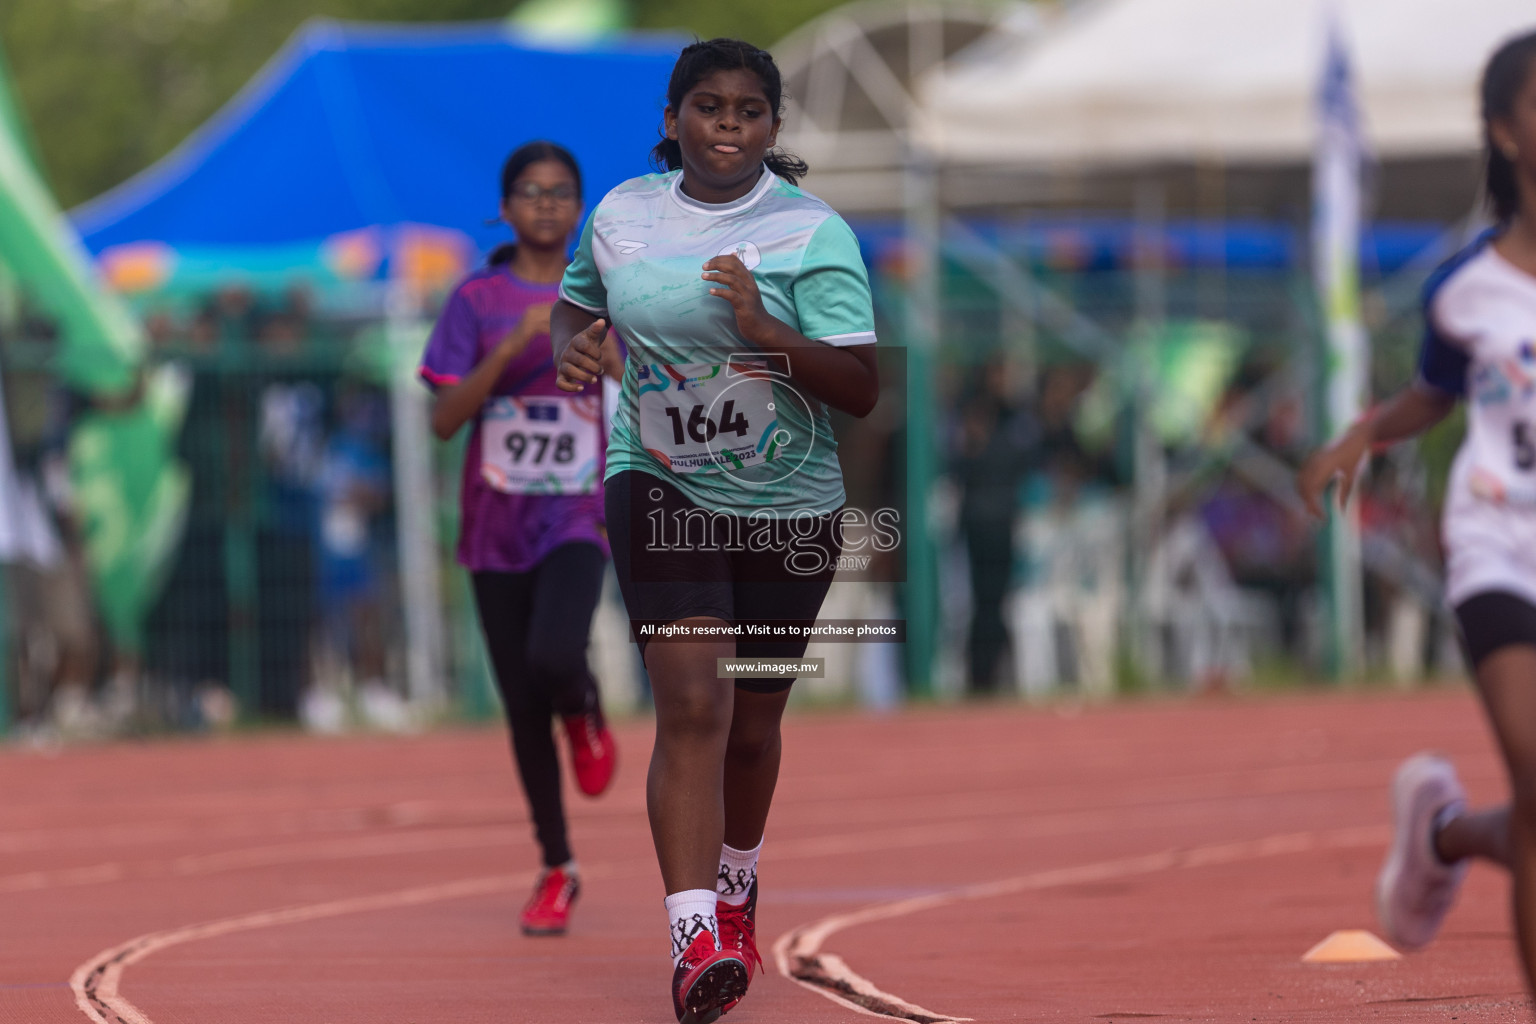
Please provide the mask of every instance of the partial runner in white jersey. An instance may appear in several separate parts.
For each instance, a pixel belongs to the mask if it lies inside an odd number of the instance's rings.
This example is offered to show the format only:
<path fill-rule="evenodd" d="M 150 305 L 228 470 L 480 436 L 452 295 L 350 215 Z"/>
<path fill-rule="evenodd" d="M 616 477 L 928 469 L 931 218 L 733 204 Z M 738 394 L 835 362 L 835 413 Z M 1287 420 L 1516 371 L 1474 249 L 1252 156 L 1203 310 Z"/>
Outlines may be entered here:
<path fill-rule="evenodd" d="M 1443 526 L 1447 547 L 1447 599 L 1453 607 L 1478 593 L 1497 590 L 1515 593 L 1536 605 L 1536 278 L 1502 255 L 1491 230 L 1441 268 L 1428 283 L 1424 307 L 1426 330 L 1420 368 L 1420 385 L 1467 402 L 1467 434 L 1454 462 L 1447 490 Z"/>
<path fill-rule="evenodd" d="M 1481 84 L 1487 195 L 1497 225 L 1433 274 L 1424 292 L 1426 330 L 1417 379 L 1305 462 L 1297 486 L 1313 513 L 1321 516 L 1323 493 L 1337 479 L 1339 504 L 1346 502 L 1360 465 L 1374 447 L 1416 436 L 1448 416 L 1459 400 L 1467 403 L 1467 432 L 1449 480 L 1443 524 L 1448 598 L 1510 778 L 1513 801 L 1505 805 L 1472 812 L 1452 764 L 1440 756 L 1421 752 L 1402 763 L 1391 786 L 1394 836 L 1376 884 L 1377 911 L 1388 938 L 1404 948 L 1421 948 L 1437 935 L 1471 859 L 1479 856 L 1511 870 L 1519 947 L 1528 987 L 1536 992 L 1536 31 L 1507 41 L 1489 59 Z"/>

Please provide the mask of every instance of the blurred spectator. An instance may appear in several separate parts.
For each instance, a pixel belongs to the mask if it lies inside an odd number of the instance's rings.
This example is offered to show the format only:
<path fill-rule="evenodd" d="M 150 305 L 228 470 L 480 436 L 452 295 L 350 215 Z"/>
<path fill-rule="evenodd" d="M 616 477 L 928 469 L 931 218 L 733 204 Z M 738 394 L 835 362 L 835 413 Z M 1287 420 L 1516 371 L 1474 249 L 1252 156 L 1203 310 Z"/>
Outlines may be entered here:
<path fill-rule="evenodd" d="M 184 359 L 193 379 L 188 423 L 178 445 L 194 480 L 187 529 L 173 573 L 152 622 L 151 667 L 179 693 L 195 696 L 180 724 L 198 724 L 209 693 L 228 701 L 228 686 L 237 685 L 252 703 L 246 710 L 278 718 L 293 718 L 311 674 L 312 642 L 322 634 L 315 624 L 322 517 L 320 489 L 326 445 L 323 414 L 339 365 L 315 358 L 311 346 L 318 323 L 313 296 L 307 286 L 294 285 L 276 299 L 260 297 L 249 287 L 231 284 L 208 296 L 189 318 L 180 321 L 168 308 L 151 312 L 146 319 L 157 346 Z"/>
<path fill-rule="evenodd" d="M 1020 485 L 1038 455 L 1041 432 L 1038 423 L 1021 402 L 1011 366 L 1003 355 L 996 355 L 980 368 L 975 390 L 961 402 L 951 469 L 960 491 L 959 528 L 966 546 L 972 595 L 972 613 L 967 646 L 967 678 L 971 693 L 993 693 L 999 688 L 999 668 L 1011 645 L 1003 610 L 1011 582 Z"/>
<path fill-rule="evenodd" d="M 1265 591 L 1275 602 L 1279 615 L 1281 649 L 1297 650 L 1302 636 L 1304 601 L 1315 579 L 1315 565 L 1312 556 L 1313 534 L 1302 513 L 1284 504 L 1234 474 L 1229 474 L 1212 489 L 1199 506 L 1199 515 L 1226 562 L 1234 581 L 1240 586 Z"/>
<path fill-rule="evenodd" d="M 189 327 L 188 338 L 191 349 L 195 352 L 207 352 L 217 347 L 220 340 L 220 328 L 218 319 L 212 308 L 205 308 L 194 317 Z"/>
<path fill-rule="evenodd" d="M 306 332 L 312 328 L 315 318 L 315 301 L 313 292 L 308 285 L 301 283 L 291 284 L 283 293 L 284 311 Z"/>
<path fill-rule="evenodd" d="M 178 326 L 172 313 L 164 308 L 147 312 L 144 318 L 145 331 L 150 344 L 155 350 L 163 350 L 173 345 L 179 333 Z"/>
<path fill-rule="evenodd" d="M 147 668 L 178 696 L 226 694 L 233 679 L 229 663 L 231 608 L 228 566 L 228 535 L 244 518 L 239 505 L 248 499 L 242 480 L 249 467 L 247 447 L 235 441 L 250 406 L 241 380 L 229 380 L 208 360 L 193 358 L 185 361 L 191 379 L 186 419 L 176 446 L 177 456 L 187 465 L 191 483 L 186 526 L 164 589 L 148 620 Z M 216 318 L 206 310 L 191 322 L 192 344 L 206 350 L 218 341 Z M 208 724 L 202 712 L 186 701 L 177 716 L 185 724 Z"/>
<path fill-rule="evenodd" d="M 326 443 L 318 479 L 320 510 L 317 543 L 317 575 L 324 648 L 329 664 L 352 681 L 358 710 L 367 724 L 397 731 L 407 726 L 406 708 L 398 694 L 385 683 L 383 584 L 377 565 L 379 555 L 375 524 L 389 503 L 389 468 L 385 445 L 388 429 L 388 409 L 382 396 L 345 386 L 337 399 L 337 425 Z M 312 727 L 334 732 L 344 723 L 345 709 L 336 677 L 314 679 L 301 704 L 301 718 Z"/>
<path fill-rule="evenodd" d="M 260 316 L 255 295 L 251 289 L 242 285 L 232 284 L 220 288 L 214 295 L 206 311 L 212 318 L 221 336 L 236 339 L 250 339 L 258 334 Z"/>
<path fill-rule="evenodd" d="M 317 514 L 317 488 L 324 443 L 324 393 L 318 384 L 295 374 L 272 374 L 259 392 L 257 434 L 263 484 L 256 533 L 257 577 L 257 628 L 260 656 L 258 708 L 266 714 L 291 719 L 297 716 L 298 697 L 309 681 L 309 645 L 314 599 L 313 532 Z M 264 338 L 281 349 L 292 343 L 284 328 L 267 333 Z"/>
<path fill-rule="evenodd" d="M 1273 601 L 1279 624 L 1279 641 L 1283 650 L 1303 649 L 1305 608 L 1316 579 L 1313 528 L 1293 501 L 1277 500 L 1273 480 L 1267 490 L 1252 481 L 1265 479 L 1262 466 L 1245 467 L 1250 460 L 1241 454 L 1198 500 L 1198 514 L 1221 552 L 1236 585 L 1261 592 Z M 1305 405 L 1299 386 L 1286 376 L 1274 353 L 1259 352 L 1247 354 L 1212 415 L 1204 437 L 1208 449 L 1231 449 L 1234 438 L 1242 434 L 1281 458 L 1296 454 L 1306 442 L 1304 426 Z M 1290 481 L 1288 476 L 1278 484 L 1290 498 Z"/>
<path fill-rule="evenodd" d="M 262 319 L 258 340 L 267 354 L 275 356 L 290 356 L 302 350 L 307 331 L 307 325 L 298 315 L 286 308 L 269 314 Z"/>
<path fill-rule="evenodd" d="M 1385 665 L 1393 678 L 1403 682 L 1423 675 L 1431 650 L 1432 624 L 1439 597 L 1438 530 L 1434 516 L 1427 514 L 1423 470 L 1409 448 L 1398 448 L 1387 456 L 1375 458 L 1370 472 L 1359 483 L 1359 507 L 1362 536 L 1364 625 L 1372 662 Z"/>
<path fill-rule="evenodd" d="M 38 737 L 94 735 L 105 725 L 92 693 L 98 673 L 99 643 L 83 552 L 70 510 L 70 487 L 65 452 L 68 419 L 67 398 L 46 373 L 8 368 L 4 378 L 6 411 L 16 470 L 17 519 L 24 527 L 21 557 L 6 566 L 7 594 L 19 668 L 17 712 L 22 729 Z"/>
<path fill-rule="evenodd" d="M 186 468 L 174 458 L 174 443 L 184 421 L 187 382 L 183 374 L 171 367 L 138 370 L 131 388 L 120 394 L 92 394 L 77 405 L 71 421 L 68 457 L 72 512 L 79 526 L 97 612 L 112 650 L 112 670 L 100 704 L 111 728 L 124 729 L 146 723 L 144 712 L 154 708 L 144 700 L 154 695 L 143 686 L 148 619 L 160 593 L 184 524 L 190 485 Z"/>

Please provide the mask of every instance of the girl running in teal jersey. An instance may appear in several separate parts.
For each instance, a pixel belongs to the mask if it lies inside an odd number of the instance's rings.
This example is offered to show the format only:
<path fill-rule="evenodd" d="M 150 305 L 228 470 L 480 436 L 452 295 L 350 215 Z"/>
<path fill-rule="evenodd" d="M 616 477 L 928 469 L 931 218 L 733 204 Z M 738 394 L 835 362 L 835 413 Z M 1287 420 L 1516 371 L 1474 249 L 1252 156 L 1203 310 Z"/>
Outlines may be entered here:
<path fill-rule="evenodd" d="M 630 352 L 609 452 L 605 500 L 617 575 L 654 689 L 658 731 L 648 779 L 648 814 L 663 878 L 672 944 L 674 1011 L 683 1024 L 708 1024 L 740 1000 L 759 961 L 755 943 L 756 865 L 779 767 L 781 717 L 793 677 L 719 678 L 718 659 L 802 656 L 805 639 L 753 637 L 747 626 L 801 628 L 815 621 L 841 549 L 838 517 L 845 498 L 826 405 L 863 417 L 878 400 L 873 313 L 867 275 L 852 230 L 826 204 L 795 187 L 806 166 L 773 148 L 780 125 L 781 77 L 769 54 L 740 41 L 719 39 L 684 48 L 669 82 L 664 138 L 654 156 L 665 172 L 632 180 L 611 191 L 589 219 L 551 319 L 563 388 L 578 391 L 598 378 L 598 343 L 611 322 L 624 336 Z M 701 631 L 739 629 L 721 639 L 661 638 L 653 630 L 679 626 Z"/>

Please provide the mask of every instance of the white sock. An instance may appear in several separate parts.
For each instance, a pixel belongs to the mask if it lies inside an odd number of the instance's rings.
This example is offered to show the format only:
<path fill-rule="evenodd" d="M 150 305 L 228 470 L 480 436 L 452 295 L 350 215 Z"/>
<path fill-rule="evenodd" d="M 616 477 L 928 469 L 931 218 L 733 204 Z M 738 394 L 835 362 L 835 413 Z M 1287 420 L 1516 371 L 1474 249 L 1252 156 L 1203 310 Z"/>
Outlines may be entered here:
<path fill-rule="evenodd" d="M 740 906 L 746 904 L 757 875 L 756 868 L 763 842 L 749 851 L 738 850 L 728 845 L 722 845 L 716 892 L 719 901 L 731 906 Z"/>
<path fill-rule="evenodd" d="M 694 889 L 684 891 L 666 896 L 665 901 L 671 939 L 671 953 L 675 966 L 679 961 L 700 931 L 709 931 L 714 938 L 718 950 L 718 928 L 715 910 L 716 894 L 713 890 Z"/>

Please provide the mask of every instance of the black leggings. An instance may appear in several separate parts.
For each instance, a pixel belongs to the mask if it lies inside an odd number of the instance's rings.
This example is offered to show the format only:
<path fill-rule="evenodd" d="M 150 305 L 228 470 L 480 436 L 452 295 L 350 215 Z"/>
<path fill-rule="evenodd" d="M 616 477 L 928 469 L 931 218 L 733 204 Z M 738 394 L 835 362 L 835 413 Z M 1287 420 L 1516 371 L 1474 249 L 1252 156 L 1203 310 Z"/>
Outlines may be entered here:
<path fill-rule="evenodd" d="M 559 762 L 553 735 L 553 715 L 581 714 L 597 705 L 597 685 L 587 665 L 586 654 L 591 621 L 600 595 L 605 558 L 599 547 L 588 542 L 561 545 L 528 573 L 476 572 L 472 575 L 476 604 L 495 676 L 509 724 L 514 755 L 546 866 L 556 866 L 571 860 L 561 795 Z"/>
<path fill-rule="evenodd" d="M 813 625 L 834 577 L 843 542 L 838 513 L 775 516 L 770 508 L 761 521 L 731 515 L 706 513 L 673 484 L 641 471 L 621 471 L 604 483 L 605 506 L 616 575 L 631 622 L 631 631 L 643 654 L 649 638 L 638 630 L 694 617 L 710 617 L 733 623 Z M 736 656 L 742 658 L 801 658 L 807 647 L 806 639 L 741 638 L 736 641 Z M 734 688 L 768 695 L 790 689 L 793 677 L 736 677 Z"/>
<path fill-rule="evenodd" d="M 1454 610 L 1460 631 L 1464 652 L 1474 671 L 1487 656 L 1509 645 L 1536 645 L 1536 607 L 1520 595 L 1502 591 L 1489 591 L 1476 594 L 1456 606 Z"/>

